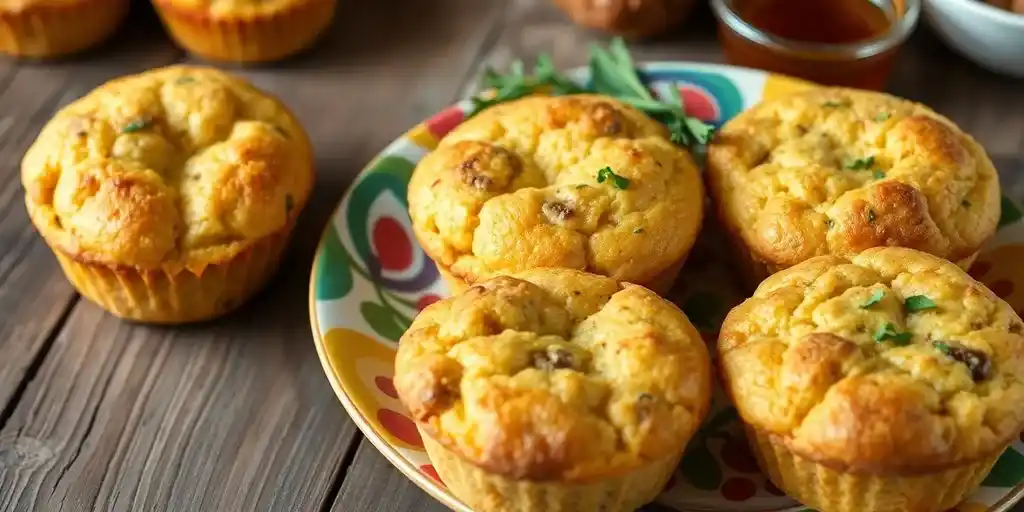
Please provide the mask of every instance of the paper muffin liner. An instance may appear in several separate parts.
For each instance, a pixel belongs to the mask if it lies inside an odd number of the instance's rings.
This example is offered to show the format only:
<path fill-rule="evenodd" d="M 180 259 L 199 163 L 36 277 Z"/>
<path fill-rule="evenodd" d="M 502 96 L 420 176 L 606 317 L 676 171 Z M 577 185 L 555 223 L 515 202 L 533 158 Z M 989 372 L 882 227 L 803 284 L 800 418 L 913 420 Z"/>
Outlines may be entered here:
<path fill-rule="evenodd" d="M 773 484 L 806 505 L 820 512 L 889 512 L 893 511 L 940 512 L 951 509 L 978 488 L 1004 450 L 999 450 L 994 454 L 979 461 L 937 472 L 910 476 L 859 474 L 838 471 L 795 454 L 776 436 L 762 430 L 747 426 L 747 436 L 759 463 Z"/>
<path fill-rule="evenodd" d="M 674 285 L 684 265 L 687 254 L 684 257 L 663 271 L 654 279 L 645 283 L 634 283 L 645 287 L 662 296 L 667 295 Z M 441 264 L 435 262 L 436 267 L 440 275 L 447 285 L 452 294 L 458 294 L 467 290 L 470 286 L 467 281 L 453 274 L 445 267 Z"/>
<path fill-rule="evenodd" d="M 678 464 L 682 453 L 674 454 L 621 475 L 610 475 L 603 479 L 581 483 L 570 483 L 546 481 L 516 480 L 489 473 L 469 462 L 432 439 L 427 433 L 420 430 L 424 445 L 431 462 L 441 479 L 456 496 L 476 512 L 630 512 L 654 499 L 665 486 Z"/>
<path fill-rule="evenodd" d="M 245 63 L 269 62 L 285 58 L 300 52 L 313 45 L 332 21 L 337 0 L 297 0 L 294 5 L 276 12 L 244 16 L 231 16 L 227 15 L 211 16 L 207 10 L 202 8 L 189 8 L 174 0 L 153 0 L 154 4 L 165 26 L 177 43 L 189 52 L 211 60 Z"/>
<path fill-rule="evenodd" d="M 102 42 L 112 34 L 124 18 L 129 8 L 129 0 L 80 0 L 66 3 L 40 3 L 16 10 L 0 6 L 0 51 L 16 57 L 33 58 L 49 58 L 63 56 L 85 50 Z"/>
<path fill-rule="evenodd" d="M 68 279 L 82 295 L 114 315 L 126 319 L 145 323 L 176 324 L 208 320 L 225 314 L 237 308 L 262 288 L 276 270 L 290 237 L 291 227 L 265 237 L 227 261 L 208 265 L 199 272 L 186 269 L 164 270 L 134 269 L 130 267 L 112 267 L 101 264 L 80 261 L 56 247 L 51 247 Z"/>

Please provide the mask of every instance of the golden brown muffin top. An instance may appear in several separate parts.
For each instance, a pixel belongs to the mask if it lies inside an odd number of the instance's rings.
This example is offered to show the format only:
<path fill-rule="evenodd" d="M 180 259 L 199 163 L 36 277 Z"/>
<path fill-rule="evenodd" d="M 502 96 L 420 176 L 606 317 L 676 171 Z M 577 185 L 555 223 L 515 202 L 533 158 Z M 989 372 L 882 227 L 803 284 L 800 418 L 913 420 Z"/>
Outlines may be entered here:
<path fill-rule="evenodd" d="M 395 382 L 400 397 L 426 434 L 485 470 L 515 478 L 574 481 L 620 472 L 681 451 L 707 411 L 711 385 L 709 354 L 696 330 L 676 307 L 645 288 L 569 269 L 534 269 L 513 277 L 499 276 L 472 287 L 466 293 L 435 303 L 421 313 L 399 343 Z"/>
<path fill-rule="evenodd" d="M 306 134 L 291 113 L 280 102 L 241 79 L 210 68 L 175 66 L 117 79 L 103 85 L 59 111 L 43 129 L 22 162 L 22 175 L 30 217 L 49 242 L 78 260 L 151 269 L 179 264 L 194 267 L 229 259 L 260 238 L 279 231 L 293 221 L 308 198 L 313 179 L 312 152 Z"/>
<path fill-rule="evenodd" d="M 719 338 L 720 363 L 727 387 L 744 421 L 782 437 L 791 449 L 803 456 L 838 468 L 874 473 L 913 474 L 964 464 L 1000 451 L 1024 426 L 1024 324 L 1008 305 L 953 264 L 926 253 L 902 248 L 875 248 L 848 259 L 831 256 L 817 257 L 764 280 L 753 296 L 728 314 Z"/>
<path fill-rule="evenodd" d="M 464 122 L 441 141 L 440 146 L 419 162 L 409 186 L 410 211 L 416 236 L 432 259 L 472 284 L 474 279 L 536 267 L 575 268 L 632 282 L 648 283 L 687 254 L 701 224 L 703 192 L 699 174 L 689 154 L 667 140 L 664 127 L 633 108 L 607 97 L 587 95 L 552 97 L 530 97 L 490 108 Z"/>
<path fill-rule="evenodd" d="M 761 103 L 726 124 L 709 150 L 709 183 L 722 215 L 759 260 L 787 267 L 814 256 L 829 254 L 847 256 L 875 246 L 900 246 L 918 249 L 956 261 L 968 258 L 995 232 L 1000 211 L 998 174 L 981 146 L 947 119 L 922 105 L 884 94 L 837 88 L 820 88 Z"/>

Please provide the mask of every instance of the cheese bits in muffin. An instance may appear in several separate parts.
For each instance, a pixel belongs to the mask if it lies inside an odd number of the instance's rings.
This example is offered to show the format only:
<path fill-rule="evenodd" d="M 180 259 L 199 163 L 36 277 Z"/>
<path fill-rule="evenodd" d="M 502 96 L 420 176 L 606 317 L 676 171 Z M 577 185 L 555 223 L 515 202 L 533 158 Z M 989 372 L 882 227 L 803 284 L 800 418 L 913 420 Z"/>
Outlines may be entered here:
<path fill-rule="evenodd" d="M 847 259 L 833 256 L 816 257 L 764 280 L 753 296 L 728 314 L 718 339 L 719 360 L 725 386 L 745 423 L 763 468 L 776 485 L 809 506 L 823 512 L 947 511 L 978 487 L 1000 455 L 1024 428 L 1024 323 L 1008 305 L 953 264 L 929 254 L 905 248 L 873 248 Z"/>
<path fill-rule="evenodd" d="M 607 97 L 588 95 L 553 97 L 531 97 L 491 107 L 468 120 L 447 135 L 418 165 L 409 184 L 409 206 L 415 235 L 455 291 L 497 274 L 539 267 L 574 268 L 649 287 L 662 294 L 670 288 L 699 231 L 703 212 L 703 189 L 699 173 L 688 153 L 670 142 L 663 126 L 631 107 Z"/>
<path fill-rule="evenodd" d="M 764 102 L 728 121 L 709 150 L 708 183 L 721 222 L 731 234 L 747 264 L 749 276 L 755 283 L 772 273 L 815 256 L 830 254 L 845 257 L 876 246 L 897 246 L 913 248 L 943 257 L 967 269 L 984 243 L 995 233 L 1000 213 L 1000 191 L 997 173 L 982 147 L 948 120 L 922 105 L 880 93 L 822 87 Z"/>
<path fill-rule="evenodd" d="M 43 129 L 21 162 L 29 216 L 81 293 L 120 317 L 149 322 L 174 323 L 210 319 L 234 308 L 260 288 L 275 268 L 297 217 L 306 202 L 313 182 L 312 151 L 304 130 L 283 104 L 240 79 L 209 68 L 169 67 L 111 81 L 62 109 Z"/>
<path fill-rule="evenodd" d="M 709 353 L 697 331 L 676 307 L 645 288 L 570 269 L 536 269 L 512 276 L 500 276 L 481 282 L 462 294 L 431 305 L 422 312 L 400 341 L 396 362 L 395 384 L 400 398 L 416 420 L 432 463 L 448 487 L 471 508 L 483 512 L 541 510 L 549 512 L 630 511 L 654 498 L 664 486 L 708 409 L 711 385 Z"/>

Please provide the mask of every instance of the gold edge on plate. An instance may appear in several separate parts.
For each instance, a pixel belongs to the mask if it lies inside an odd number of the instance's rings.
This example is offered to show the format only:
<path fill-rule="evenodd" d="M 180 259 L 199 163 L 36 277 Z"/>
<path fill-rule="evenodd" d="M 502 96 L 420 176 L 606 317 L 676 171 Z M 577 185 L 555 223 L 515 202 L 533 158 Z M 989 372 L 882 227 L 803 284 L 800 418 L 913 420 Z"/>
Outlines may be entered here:
<path fill-rule="evenodd" d="M 310 324 L 315 346 L 323 369 L 332 388 L 350 417 L 360 431 L 383 456 L 405 476 L 426 493 L 444 505 L 457 512 L 474 512 L 445 488 L 440 488 L 433 479 L 426 475 L 411 463 L 392 445 L 380 436 L 348 396 L 348 391 L 340 381 L 327 353 L 323 336 L 320 330 L 315 298 L 316 282 L 316 271 L 327 230 L 333 228 L 333 222 L 347 194 L 352 190 L 349 186 L 332 211 L 318 241 L 310 272 L 309 301 L 309 310 Z M 987 512 L 1010 512 L 1013 506 L 1024 498 L 1024 482 L 1021 482 L 1004 495 L 1000 500 L 989 508 Z M 356 180 L 372 168 L 374 163 L 381 157 L 382 150 L 358 173 Z M 794 512 L 807 509 L 801 505 L 767 512 Z M 424 122 L 420 122 L 399 138 L 406 138 Z M 765 73 L 766 81 L 772 77 L 790 78 L 783 75 Z M 666 61 L 673 64 L 685 66 L 684 62 Z M 765 92 L 762 85 L 761 97 L 758 101 L 762 100 Z"/>

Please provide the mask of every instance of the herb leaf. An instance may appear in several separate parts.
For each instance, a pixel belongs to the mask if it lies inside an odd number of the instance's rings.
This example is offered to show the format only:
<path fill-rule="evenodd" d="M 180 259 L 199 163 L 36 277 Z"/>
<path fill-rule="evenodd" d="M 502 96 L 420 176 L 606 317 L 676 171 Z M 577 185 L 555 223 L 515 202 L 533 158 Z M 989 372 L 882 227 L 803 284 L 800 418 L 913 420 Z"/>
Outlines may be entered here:
<path fill-rule="evenodd" d="M 885 172 L 881 170 L 877 169 L 876 169 L 872 172 L 874 180 L 875 179 L 884 179 L 886 176 Z"/>
<path fill-rule="evenodd" d="M 868 156 L 866 157 L 853 159 L 848 161 L 844 164 L 844 168 L 848 170 L 865 170 L 869 169 L 874 165 L 875 161 L 875 156 Z"/>
<path fill-rule="evenodd" d="M 604 167 L 597 172 L 597 183 L 603 183 L 610 179 L 614 187 L 623 190 L 628 188 L 630 184 L 630 180 L 617 174 L 609 167 Z"/>
<path fill-rule="evenodd" d="M 885 291 L 881 289 L 876 289 L 868 299 L 868 300 L 859 307 L 862 309 L 867 309 L 874 305 L 879 303 L 883 299 L 885 295 Z"/>
<path fill-rule="evenodd" d="M 905 298 L 904 305 L 908 312 L 915 312 L 933 309 L 937 308 L 937 304 L 933 300 L 926 296 L 922 295 L 916 295 Z"/>
<path fill-rule="evenodd" d="M 466 117 L 472 117 L 481 111 L 494 105 L 522 98 L 533 94 L 546 87 L 550 88 L 552 93 L 558 95 L 574 94 L 581 93 L 586 91 L 558 72 L 549 55 L 540 55 L 535 64 L 533 75 L 526 75 L 524 63 L 520 60 L 516 60 L 511 63 L 507 74 L 500 74 L 490 67 L 485 70 L 482 79 L 483 87 L 494 90 L 493 96 L 481 95 L 472 98 L 473 107 Z"/>
<path fill-rule="evenodd" d="M 890 119 L 891 115 L 889 112 L 881 112 L 874 117 L 875 122 L 883 122 L 889 119 Z"/>
<path fill-rule="evenodd" d="M 876 342 L 891 341 L 894 345 L 901 346 L 905 346 L 911 341 L 912 335 L 908 332 L 898 332 L 895 326 L 892 322 L 888 322 L 876 330 L 873 337 Z"/>
<path fill-rule="evenodd" d="M 122 133 L 134 133 L 142 130 L 148 128 L 152 124 L 150 120 L 141 118 L 130 122 L 122 128 Z"/>
<path fill-rule="evenodd" d="M 952 350 L 949 344 L 941 341 L 934 341 L 933 344 L 934 347 L 941 352 L 949 356 Z"/>

